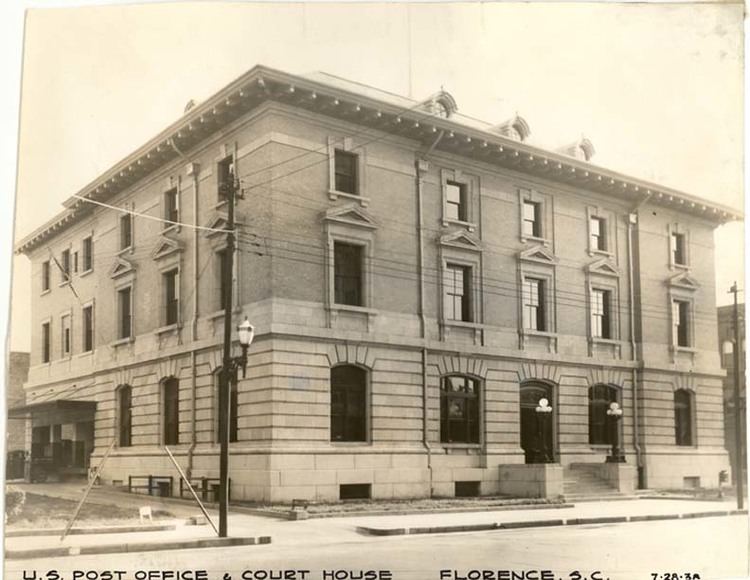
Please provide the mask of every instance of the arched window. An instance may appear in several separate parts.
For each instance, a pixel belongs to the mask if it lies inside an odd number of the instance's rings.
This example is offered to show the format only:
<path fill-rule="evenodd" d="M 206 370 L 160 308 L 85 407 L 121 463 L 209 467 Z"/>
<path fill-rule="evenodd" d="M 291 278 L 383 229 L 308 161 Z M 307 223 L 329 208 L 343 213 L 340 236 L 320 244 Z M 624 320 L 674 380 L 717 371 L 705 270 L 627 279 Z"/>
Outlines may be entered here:
<path fill-rule="evenodd" d="M 330 433 L 331 441 L 340 441 L 363 442 L 367 440 L 367 415 L 366 411 L 367 391 L 367 372 L 362 368 L 350 365 L 341 365 L 331 368 L 331 418 Z"/>
<path fill-rule="evenodd" d="M 444 376 L 441 382 L 441 443 L 479 443 L 479 382 L 472 378 L 460 375 Z"/>
<path fill-rule="evenodd" d="M 544 463 L 554 461 L 555 456 L 554 439 L 555 420 L 553 414 L 556 410 L 553 395 L 553 389 L 550 385 L 539 382 L 527 382 L 521 385 L 519 398 L 520 408 L 520 441 L 525 457 L 525 463 Z M 538 411 L 542 399 L 547 399 L 547 407 L 552 410 L 548 412 Z"/>
<path fill-rule="evenodd" d="M 163 381 L 163 441 L 164 445 L 175 445 L 179 443 L 179 381 L 173 377 Z"/>
<path fill-rule="evenodd" d="M 595 385 L 589 388 L 589 444 L 606 444 L 611 445 L 613 442 L 613 428 L 610 424 L 610 420 L 607 414 L 607 410 L 612 402 L 618 402 L 618 392 L 616 388 L 608 385 Z"/>
<path fill-rule="evenodd" d="M 130 447 L 132 444 L 132 391 L 131 386 L 126 384 L 119 386 L 116 392 L 118 427 L 118 445 L 121 447 Z"/>
<path fill-rule="evenodd" d="M 693 429 L 693 395 L 689 390 L 683 389 L 677 389 L 674 393 L 675 431 L 676 445 L 681 446 L 690 446 L 694 445 Z"/>
<path fill-rule="evenodd" d="M 230 380 L 229 416 L 229 442 L 238 442 L 238 386 L 236 381 Z M 222 367 L 219 367 L 214 373 L 214 378 L 215 394 L 214 398 L 215 412 L 215 421 L 214 425 L 215 431 L 215 438 L 216 442 L 220 442 L 219 431 L 219 408 Z"/>

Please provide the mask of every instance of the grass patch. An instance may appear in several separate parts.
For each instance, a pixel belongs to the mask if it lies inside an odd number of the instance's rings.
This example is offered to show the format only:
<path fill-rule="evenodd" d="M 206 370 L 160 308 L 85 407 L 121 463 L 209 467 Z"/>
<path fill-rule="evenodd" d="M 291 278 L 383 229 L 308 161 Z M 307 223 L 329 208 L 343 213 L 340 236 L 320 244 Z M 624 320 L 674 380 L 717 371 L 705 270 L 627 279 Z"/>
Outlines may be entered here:
<path fill-rule="evenodd" d="M 60 528 L 65 526 L 74 512 L 78 502 L 71 500 L 53 497 L 32 493 L 25 493 L 23 500 L 13 500 L 14 505 L 6 510 L 6 524 L 10 529 L 33 528 Z M 120 507 L 115 505 L 108 505 L 89 503 L 84 504 L 76 520 L 76 527 L 107 525 L 130 525 L 139 523 L 139 510 L 135 508 Z M 154 520 L 174 518 L 173 514 L 163 510 L 153 510 L 152 515 Z M 14 496 L 20 492 L 14 491 L 6 494 L 6 498 Z"/>
<path fill-rule="evenodd" d="M 491 510 L 495 508 L 514 506 L 543 505 L 553 505 L 565 503 L 560 499 L 527 498 L 490 497 L 474 497 L 470 498 L 433 498 L 390 500 L 355 500 L 339 502 L 310 502 L 307 511 L 312 516 L 343 515 L 360 513 L 365 514 L 369 513 L 430 512 L 470 510 L 481 509 Z M 291 504 L 282 504 L 264 505 L 248 502 L 237 502 L 237 505 L 243 505 L 273 512 L 288 512 L 291 508 Z"/>

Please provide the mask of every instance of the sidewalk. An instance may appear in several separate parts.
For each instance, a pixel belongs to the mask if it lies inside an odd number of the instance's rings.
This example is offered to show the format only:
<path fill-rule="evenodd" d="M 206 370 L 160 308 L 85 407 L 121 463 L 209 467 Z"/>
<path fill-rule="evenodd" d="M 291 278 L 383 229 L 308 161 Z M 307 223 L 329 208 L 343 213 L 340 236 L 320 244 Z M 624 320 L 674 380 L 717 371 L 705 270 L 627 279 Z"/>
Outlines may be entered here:
<path fill-rule="evenodd" d="M 443 533 L 528 527 L 567 523 L 616 523 L 628 518 L 642 521 L 650 517 L 689 517 L 697 515 L 724 517 L 737 509 L 734 501 L 704 501 L 665 499 L 640 499 L 628 501 L 587 502 L 564 508 L 502 510 L 496 511 L 341 517 L 288 521 L 241 513 L 230 513 L 228 526 L 231 539 L 258 544 L 272 542 L 278 547 L 292 547 L 296 549 L 308 549 L 333 543 L 364 543 L 389 540 L 373 536 L 413 533 Z M 176 520 L 176 529 L 150 532 L 71 535 L 61 542 L 58 535 L 34 536 L 32 543 L 28 537 L 5 538 L 6 558 L 35 558 L 72 553 L 106 553 L 208 547 L 233 544 L 220 542 L 210 525 L 198 526 L 181 525 L 182 521 Z M 199 514 L 197 506 L 175 502 L 163 502 L 164 507 L 180 518 Z M 137 505 L 144 505 L 155 499 L 148 496 L 128 496 L 127 501 Z M 56 488 L 49 493 L 74 499 L 68 494 L 77 493 L 75 489 L 64 490 L 57 486 L 48 486 Z M 122 506 L 127 494 L 112 492 L 115 500 Z M 214 510 L 208 510 L 216 523 L 218 519 Z M 35 552 L 24 552 L 32 544 Z M 43 493 L 38 485 L 31 491 Z"/>

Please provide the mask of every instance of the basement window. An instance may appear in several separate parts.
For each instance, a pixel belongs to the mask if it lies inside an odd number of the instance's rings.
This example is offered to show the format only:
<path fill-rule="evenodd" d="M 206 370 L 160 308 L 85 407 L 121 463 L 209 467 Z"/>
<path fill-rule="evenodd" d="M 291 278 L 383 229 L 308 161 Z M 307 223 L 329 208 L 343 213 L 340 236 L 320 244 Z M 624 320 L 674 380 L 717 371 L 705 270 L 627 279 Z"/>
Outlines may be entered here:
<path fill-rule="evenodd" d="M 455 481 L 455 491 L 454 493 L 455 497 L 479 497 L 480 493 L 480 481 Z"/>
<path fill-rule="evenodd" d="M 371 499 L 371 484 L 341 484 L 339 494 L 340 500 L 356 500 Z"/>

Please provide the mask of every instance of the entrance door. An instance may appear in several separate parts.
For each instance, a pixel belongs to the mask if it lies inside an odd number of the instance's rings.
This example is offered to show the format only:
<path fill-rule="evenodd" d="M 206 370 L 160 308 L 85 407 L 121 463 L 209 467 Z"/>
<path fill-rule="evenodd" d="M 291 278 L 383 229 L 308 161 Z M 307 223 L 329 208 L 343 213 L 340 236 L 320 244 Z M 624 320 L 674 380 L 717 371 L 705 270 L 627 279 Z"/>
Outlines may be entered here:
<path fill-rule="evenodd" d="M 543 463 L 554 462 L 553 431 L 553 412 L 542 413 L 537 411 L 540 399 L 546 398 L 551 406 L 553 402 L 552 388 L 542 383 L 531 383 L 520 386 L 520 430 L 521 446 L 524 450 L 526 463 Z"/>

